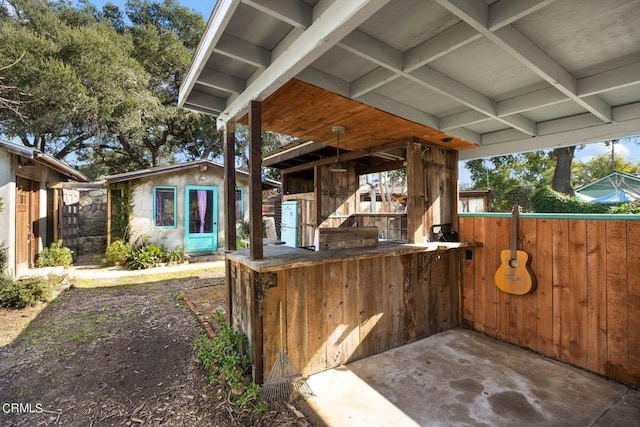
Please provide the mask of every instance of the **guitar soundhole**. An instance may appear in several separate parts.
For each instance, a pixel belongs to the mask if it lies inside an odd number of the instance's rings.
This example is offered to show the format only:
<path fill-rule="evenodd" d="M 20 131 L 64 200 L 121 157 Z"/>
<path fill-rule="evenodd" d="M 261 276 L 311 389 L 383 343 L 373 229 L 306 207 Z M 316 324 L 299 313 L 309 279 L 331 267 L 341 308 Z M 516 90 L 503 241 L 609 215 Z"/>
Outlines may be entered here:
<path fill-rule="evenodd" d="M 519 263 L 517 259 L 510 259 L 509 262 L 510 267 L 515 268 L 517 268 L 519 265 Z"/>

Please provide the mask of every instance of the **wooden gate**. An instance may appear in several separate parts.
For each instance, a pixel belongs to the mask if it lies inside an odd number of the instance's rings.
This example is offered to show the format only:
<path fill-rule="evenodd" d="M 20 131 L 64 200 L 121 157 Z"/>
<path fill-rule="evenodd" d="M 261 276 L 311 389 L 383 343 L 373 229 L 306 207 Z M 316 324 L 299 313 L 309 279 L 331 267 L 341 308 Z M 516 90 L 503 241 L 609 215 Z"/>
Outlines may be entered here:
<path fill-rule="evenodd" d="M 60 206 L 59 212 L 58 231 L 57 235 L 63 242 L 63 246 L 70 248 L 73 252 L 73 258 L 76 259 L 79 254 L 79 207 L 80 191 L 73 189 L 62 188 L 58 193 L 58 206 Z"/>

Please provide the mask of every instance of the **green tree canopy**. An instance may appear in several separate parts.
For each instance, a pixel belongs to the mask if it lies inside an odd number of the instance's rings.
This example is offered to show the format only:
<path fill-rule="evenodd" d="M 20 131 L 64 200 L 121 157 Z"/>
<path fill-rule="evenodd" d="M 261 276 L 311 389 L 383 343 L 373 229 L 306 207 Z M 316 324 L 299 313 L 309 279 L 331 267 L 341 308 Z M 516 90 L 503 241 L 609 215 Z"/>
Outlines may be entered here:
<path fill-rule="evenodd" d="M 220 134 L 216 131 L 215 118 L 176 108 L 179 87 L 204 26 L 202 16 L 178 5 L 174 0 L 165 0 L 161 3 L 144 0 L 129 0 L 124 11 L 109 3 L 100 11 L 85 0 L 77 9 L 67 3 L 42 0 L 6 0 L 0 4 L 0 16 L 7 16 L 0 26 L 0 64 L 13 62 L 23 56 L 16 65 L 5 71 L 6 84 L 18 88 L 25 101 L 21 110 L 24 120 L 12 111 L 0 110 L 0 126 L 5 136 L 19 138 L 23 143 L 61 159 L 74 152 L 77 161 L 92 166 L 84 169 L 90 175 L 119 172 L 174 162 L 177 155 L 187 159 L 220 154 Z"/>

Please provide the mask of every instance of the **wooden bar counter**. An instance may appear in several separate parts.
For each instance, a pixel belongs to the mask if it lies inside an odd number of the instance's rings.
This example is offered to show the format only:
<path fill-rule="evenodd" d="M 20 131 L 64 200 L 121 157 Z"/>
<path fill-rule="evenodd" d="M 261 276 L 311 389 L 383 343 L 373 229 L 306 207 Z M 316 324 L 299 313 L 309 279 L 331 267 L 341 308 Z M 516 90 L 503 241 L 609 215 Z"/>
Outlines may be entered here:
<path fill-rule="evenodd" d="M 261 382 L 268 375 L 282 344 L 296 367 L 306 376 L 384 351 L 451 328 L 458 326 L 459 300 L 460 254 L 470 244 L 433 242 L 420 245 L 381 241 L 376 247 L 315 252 L 303 249 L 280 246 L 264 247 L 264 260 L 251 261 L 248 250 L 239 250 L 226 255 L 229 318 L 235 328 L 245 333 L 248 339 L 247 352 L 253 364 L 255 381 Z M 282 309 L 284 344 L 280 339 L 280 305 Z"/>

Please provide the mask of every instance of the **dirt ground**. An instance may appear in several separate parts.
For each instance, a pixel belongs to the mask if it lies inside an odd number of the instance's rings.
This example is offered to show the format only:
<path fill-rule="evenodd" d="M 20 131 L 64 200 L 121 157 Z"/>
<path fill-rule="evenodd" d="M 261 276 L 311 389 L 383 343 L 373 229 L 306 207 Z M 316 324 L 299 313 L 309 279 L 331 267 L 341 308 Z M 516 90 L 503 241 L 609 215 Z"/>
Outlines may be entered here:
<path fill-rule="evenodd" d="M 113 280 L 105 279 L 71 280 L 72 286 L 43 309 L 28 309 L 23 312 L 13 311 L 0 311 L 0 323 L 21 322 L 20 316 L 38 315 L 12 343 L 0 342 L 0 426 L 15 426 L 63 425 L 67 426 L 156 425 L 181 426 L 220 426 L 257 424 L 245 411 L 239 411 L 224 399 L 218 399 L 215 386 L 208 383 L 205 371 L 196 363 L 193 341 L 205 331 L 183 301 L 188 290 L 222 283 L 219 272 L 208 274 L 200 272 L 197 276 L 164 278 L 155 276 Z M 293 408 L 285 406 L 270 411 L 258 424 L 269 425 L 307 425 L 304 419 L 297 417 Z M 7 406 L 16 403 L 22 406 Z"/>

